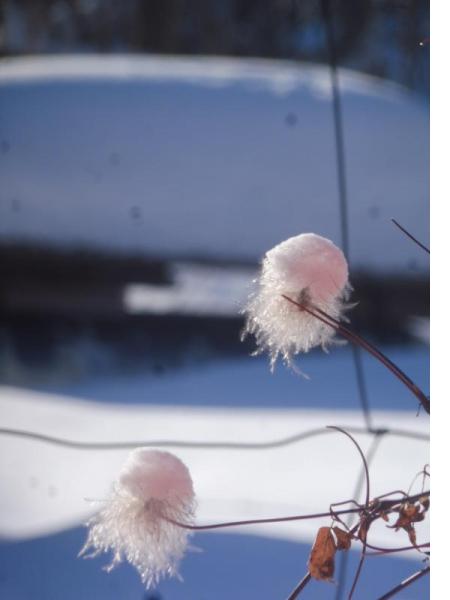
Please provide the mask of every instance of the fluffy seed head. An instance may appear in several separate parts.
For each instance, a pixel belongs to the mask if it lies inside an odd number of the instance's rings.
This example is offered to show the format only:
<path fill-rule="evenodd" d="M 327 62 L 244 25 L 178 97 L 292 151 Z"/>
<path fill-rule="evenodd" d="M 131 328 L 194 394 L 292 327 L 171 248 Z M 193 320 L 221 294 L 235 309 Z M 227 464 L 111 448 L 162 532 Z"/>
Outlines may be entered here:
<path fill-rule="evenodd" d="M 189 532 L 169 521 L 175 521 L 188 524 L 193 522 L 195 510 L 195 498 L 192 481 L 188 470 L 182 461 L 172 454 L 146 448 L 140 448 L 132 452 L 110 494 L 100 511 L 88 523 L 89 529 L 87 541 L 79 555 L 96 556 L 102 552 L 113 551 L 112 561 L 106 570 L 110 570 L 125 559 L 135 566 L 147 588 L 157 583 L 164 576 L 178 575 L 178 565 L 186 550 Z"/>
<path fill-rule="evenodd" d="M 250 333 L 255 335 L 258 348 L 255 353 L 269 352 L 272 370 L 279 355 L 291 367 L 292 357 L 299 352 L 308 352 L 312 347 L 321 346 L 325 349 L 333 340 L 334 330 L 330 327 L 285 299 L 283 295 L 312 308 L 317 307 L 336 319 L 342 319 L 346 300 L 351 289 L 348 279 L 348 266 L 342 251 L 329 240 L 313 233 L 307 233 L 290 238 L 271 249 L 264 258 L 259 279 L 255 281 L 256 287 L 243 311 L 247 318 L 243 337 Z"/>

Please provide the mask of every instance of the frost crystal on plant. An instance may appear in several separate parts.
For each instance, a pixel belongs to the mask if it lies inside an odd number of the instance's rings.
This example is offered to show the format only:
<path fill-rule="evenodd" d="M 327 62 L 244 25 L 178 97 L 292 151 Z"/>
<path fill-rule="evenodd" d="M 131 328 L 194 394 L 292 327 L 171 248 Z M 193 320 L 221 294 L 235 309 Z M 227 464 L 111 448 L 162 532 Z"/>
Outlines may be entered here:
<path fill-rule="evenodd" d="M 299 352 L 306 352 L 317 345 L 325 349 L 333 342 L 334 330 L 330 327 L 285 299 L 283 295 L 311 308 L 318 308 L 337 320 L 341 319 L 351 287 L 348 281 L 348 266 L 342 251 L 329 240 L 313 233 L 307 233 L 290 238 L 271 249 L 264 258 L 259 279 L 255 281 L 256 287 L 243 311 L 247 318 L 243 337 L 250 333 L 255 335 L 258 348 L 255 355 L 267 351 L 270 356 L 272 370 L 279 355 L 291 367 L 292 357 Z"/>
<path fill-rule="evenodd" d="M 79 554 L 91 557 L 96 556 L 102 552 L 113 551 L 112 563 L 105 569 L 109 571 L 125 559 L 135 566 L 147 588 L 158 583 L 162 576 L 178 576 L 178 565 L 186 550 L 189 535 L 189 531 L 169 522 L 174 521 L 189 524 L 193 522 L 195 510 L 195 498 L 192 481 L 188 470 L 182 461 L 172 454 L 141 447 L 132 452 L 111 492 L 110 496 L 101 509 L 88 523 L 89 529 L 87 541 Z"/>

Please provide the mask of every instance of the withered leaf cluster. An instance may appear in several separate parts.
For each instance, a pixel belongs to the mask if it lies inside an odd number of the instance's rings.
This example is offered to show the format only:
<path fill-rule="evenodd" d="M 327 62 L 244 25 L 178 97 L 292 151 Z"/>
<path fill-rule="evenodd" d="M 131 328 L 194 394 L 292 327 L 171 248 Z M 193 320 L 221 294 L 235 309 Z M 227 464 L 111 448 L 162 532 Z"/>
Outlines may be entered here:
<path fill-rule="evenodd" d="M 338 550 L 348 550 L 351 545 L 351 534 L 337 527 L 321 527 L 318 531 L 316 539 L 312 548 L 308 563 L 308 569 L 311 576 L 318 580 L 331 581 L 334 574 L 335 562 L 335 555 Z"/>
<path fill-rule="evenodd" d="M 425 497 L 414 503 L 409 503 L 407 502 L 401 505 L 396 511 L 398 513 L 398 517 L 395 523 L 390 527 L 398 531 L 402 529 L 407 532 L 410 541 L 413 546 L 416 546 L 417 542 L 414 523 L 423 521 L 426 513 L 429 507 L 429 497 Z"/>
<path fill-rule="evenodd" d="M 398 502 L 375 500 L 369 504 L 367 509 L 361 511 L 359 524 L 350 532 L 336 526 L 319 528 L 308 562 L 308 570 L 312 578 L 324 581 L 332 581 L 335 568 L 335 557 L 337 551 L 350 549 L 352 539 L 358 539 L 365 544 L 368 531 L 372 523 L 379 518 L 389 522 L 389 515 L 394 514 L 398 515 L 396 521 L 392 526 L 387 526 L 398 532 L 401 528 L 407 532 L 412 546 L 417 545 L 414 523 L 423 521 L 429 508 L 429 495 L 424 495 L 414 502 L 402 501 Z"/>

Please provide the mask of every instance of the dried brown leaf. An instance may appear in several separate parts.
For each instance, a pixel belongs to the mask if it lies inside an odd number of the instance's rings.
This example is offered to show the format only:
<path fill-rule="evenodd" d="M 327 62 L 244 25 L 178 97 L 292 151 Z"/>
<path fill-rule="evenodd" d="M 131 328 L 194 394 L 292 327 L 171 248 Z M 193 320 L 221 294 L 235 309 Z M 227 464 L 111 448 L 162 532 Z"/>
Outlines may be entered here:
<path fill-rule="evenodd" d="M 350 533 L 336 526 L 335 525 L 332 529 L 336 537 L 337 545 L 337 550 L 346 550 L 350 549 L 352 536 Z"/>
<path fill-rule="evenodd" d="M 321 527 L 318 531 L 314 544 L 312 548 L 308 563 L 308 569 L 311 576 L 316 579 L 325 581 L 329 581 L 332 579 L 334 572 L 334 560 L 336 552 L 336 545 L 330 527 Z"/>
<path fill-rule="evenodd" d="M 421 512 L 421 504 L 411 504 L 407 503 L 400 508 L 399 512 L 399 516 L 397 520 L 391 528 L 394 528 L 397 532 L 401 527 L 407 531 L 411 528 L 413 523 L 423 521 L 425 516 L 424 512 Z"/>

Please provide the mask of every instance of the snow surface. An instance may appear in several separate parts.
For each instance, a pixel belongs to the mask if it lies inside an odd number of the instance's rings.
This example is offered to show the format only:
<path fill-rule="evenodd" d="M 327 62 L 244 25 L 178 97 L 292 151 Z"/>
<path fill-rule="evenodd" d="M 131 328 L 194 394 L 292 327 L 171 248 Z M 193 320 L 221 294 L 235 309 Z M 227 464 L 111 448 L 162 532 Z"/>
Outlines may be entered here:
<path fill-rule="evenodd" d="M 247 301 L 257 270 L 241 267 L 229 267 L 211 266 L 187 263 L 176 263 L 170 265 L 172 283 L 168 285 L 155 285 L 139 283 L 134 283 L 126 285 L 123 291 L 123 305 L 126 312 L 130 314 L 181 314 L 237 316 Z"/>
<path fill-rule="evenodd" d="M 0 61 L 1 160 L 0 231 L 1 239 L 38 240 L 52 243 L 89 246 L 175 257 L 198 256 L 255 261 L 279 241 L 302 232 L 314 231 L 339 243 L 339 221 L 330 82 L 328 68 L 278 61 L 228 59 L 87 55 L 6 59 Z M 340 71 L 349 193 L 350 256 L 352 265 L 375 269 L 428 269 L 428 259 L 389 222 L 393 216 L 422 241 L 428 244 L 428 106 L 401 88 L 364 75 Z"/>
<path fill-rule="evenodd" d="M 0 416 L 2 427 L 24 429 L 74 440 L 103 441 L 133 441 L 138 445 L 149 440 L 254 442 L 269 441 L 328 425 L 363 425 L 353 377 L 349 347 L 333 349 L 328 356 L 314 351 L 303 358 L 300 365 L 312 377 L 308 381 L 281 367 L 270 375 L 266 358 L 246 358 L 189 365 L 162 377 L 149 374 L 89 378 L 63 386 L 53 393 L 0 386 Z M 76 559 L 87 532 L 79 525 L 95 510 L 127 458 L 128 450 L 82 450 L 59 447 L 39 441 L 2 435 L 0 439 L 0 475 L 2 482 L 0 513 L 0 595 L 10 600 L 63 598 L 67 600 L 121 600 L 131 598 L 150 600 L 151 596 L 145 594 L 136 572 L 126 564 L 108 575 L 100 569 L 109 561 L 105 555 L 91 562 Z M 209 523 L 217 521 L 309 513 L 327 509 L 330 502 L 349 499 L 362 469 L 360 459 L 350 441 L 339 433 L 325 433 L 298 443 L 265 450 L 218 448 L 163 447 L 179 456 L 189 466 L 199 500 L 198 522 Z M 184 584 L 172 579 L 162 583 L 154 600 L 242 599 L 252 597 L 271 600 L 285 596 L 304 573 L 310 546 L 318 527 L 329 523 L 321 519 L 287 524 L 258 525 L 195 535 L 192 544 L 203 552 L 189 551 L 181 566 Z M 402 386 L 370 357 L 362 357 L 375 426 L 397 427 L 428 434 L 428 417 L 422 413 L 417 418 L 415 402 Z M 387 436 L 382 439 L 370 467 L 372 495 L 400 488 L 407 490 L 415 474 L 428 462 L 428 442 Z M 364 566 L 360 589 L 363 596 L 369 589 L 375 598 L 421 567 L 414 552 L 391 557 L 371 558 Z M 427 391 L 428 367 L 426 346 L 382 349 Z M 372 543 L 388 545 L 407 542 L 402 532 L 395 534 L 382 523 L 371 531 Z M 333 597 L 333 585 L 312 582 L 307 596 L 317 600 Z M 428 597 L 426 578 L 403 597 L 412 600 Z M 358 550 L 350 552 L 348 582 L 357 567 Z M 372 438 L 359 434 L 355 435 L 366 454 Z M 419 540 L 428 539 L 427 525 L 419 530 Z M 412 490 L 421 489 L 418 480 Z"/>
<path fill-rule="evenodd" d="M 259 408 L 293 408 L 326 409 L 330 411 L 348 410 L 359 411 L 360 405 L 351 350 L 348 346 L 341 347 L 335 346 L 327 353 L 315 350 L 298 358 L 295 365 L 310 378 L 306 379 L 281 365 L 277 366 L 274 373 L 269 372 L 269 357 L 243 357 L 234 360 L 206 361 L 202 363 L 201 348 L 197 350 L 200 359 L 193 359 L 175 370 L 169 368 L 161 375 L 145 372 L 111 375 L 107 374 L 81 378 L 72 382 L 50 384 L 37 390 L 99 402 L 126 404 L 162 404 L 172 406 L 196 406 L 230 408 L 234 407 Z M 416 406 L 410 392 L 383 366 L 369 355 L 363 353 L 362 362 L 371 409 L 387 411 L 407 411 Z M 382 349 L 425 393 L 429 393 L 429 349 L 424 345 L 416 345 L 406 348 L 395 346 Z M 83 359 L 94 361 L 96 356 L 83 347 L 79 351 L 88 355 Z"/>
<path fill-rule="evenodd" d="M 66 397 L 4 387 L 0 391 L 2 426 L 33 431 L 73 440 L 98 441 L 137 441 L 148 440 L 257 442 L 273 440 L 311 429 L 322 429 L 326 425 L 363 426 L 360 411 L 337 411 L 334 415 L 322 410 L 221 408 L 158 406 L 122 406 L 80 401 Z M 343 435 L 327 433 L 299 443 L 269 450 L 170 448 L 189 466 L 199 501 L 198 521 L 207 522 L 307 513 L 326 510 L 331 502 L 348 499 L 361 467 L 360 460 L 351 443 Z M 128 454 L 123 450 L 80 450 L 49 445 L 35 440 L 2 436 L 0 442 L 2 459 L 0 472 L 3 485 L 0 515 L 0 533 L 5 537 L 22 538 L 46 534 L 80 523 L 95 509 L 96 502 L 104 498 L 111 483 L 118 473 Z M 426 442 L 388 436 L 383 440 L 371 468 L 372 495 L 408 486 L 417 471 L 428 462 Z M 311 540 L 317 528 L 317 522 L 306 521 L 301 523 L 258 525 L 238 531 L 300 541 Z M 427 433 L 427 418 L 416 418 L 414 411 L 376 411 L 373 418 L 377 426 L 407 429 L 422 433 Z M 398 544 L 397 537 L 384 527 L 374 533 L 374 544 Z M 357 435 L 363 447 L 367 451 L 371 436 Z M 405 480 L 399 483 L 399 473 L 403 474 Z"/>

